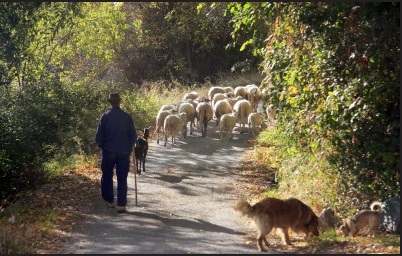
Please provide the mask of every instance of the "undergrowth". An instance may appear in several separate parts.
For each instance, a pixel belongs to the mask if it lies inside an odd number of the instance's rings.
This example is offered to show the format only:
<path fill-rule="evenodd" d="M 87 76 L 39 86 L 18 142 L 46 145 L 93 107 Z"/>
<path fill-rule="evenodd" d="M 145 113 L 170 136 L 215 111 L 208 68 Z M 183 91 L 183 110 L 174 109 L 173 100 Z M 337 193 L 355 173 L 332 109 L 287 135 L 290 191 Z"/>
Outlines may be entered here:
<path fill-rule="evenodd" d="M 295 197 L 309 204 L 315 209 L 319 211 L 326 207 L 330 207 L 334 209 L 342 216 L 349 216 L 355 211 L 346 205 L 347 201 L 340 197 L 341 182 L 341 178 L 334 168 L 330 164 L 322 152 L 304 149 L 298 146 L 298 143 L 287 136 L 278 128 L 271 128 L 260 133 L 257 139 L 258 145 L 255 150 L 256 158 L 260 159 L 265 164 L 276 171 L 276 180 L 278 184 L 275 188 L 271 188 L 263 193 L 267 196 L 282 198 Z"/>

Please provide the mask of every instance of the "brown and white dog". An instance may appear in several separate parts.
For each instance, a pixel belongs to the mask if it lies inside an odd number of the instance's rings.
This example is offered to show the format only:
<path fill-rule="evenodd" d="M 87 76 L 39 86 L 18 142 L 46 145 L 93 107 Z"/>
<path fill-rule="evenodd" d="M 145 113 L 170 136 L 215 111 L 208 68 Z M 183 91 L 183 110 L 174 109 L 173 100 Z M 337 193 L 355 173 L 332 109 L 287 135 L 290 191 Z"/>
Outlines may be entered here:
<path fill-rule="evenodd" d="M 283 233 L 282 240 L 286 245 L 290 245 L 288 230 L 290 229 L 298 233 L 301 232 L 305 234 L 307 239 L 310 235 L 319 236 L 318 225 L 318 218 L 309 206 L 297 199 L 291 198 L 284 200 L 273 198 L 266 198 L 251 206 L 246 200 L 240 200 L 234 208 L 242 214 L 253 219 L 258 229 L 257 244 L 259 251 L 263 251 L 265 250 L 262 244 L 262 240 L 268 248 L 269 244 L 265 236 L 269 234 L 274 227 L 278 229 Z"/>
<path fill-rule="evenodd" d="M 370 206 L 371 210 L 363 210 L 359 211 L 356 215 L 343 221 L 343 223 L 338 230 L 346 236 L 349 235 L 353 236 L 360 235 L 369 235 L 369 234 L 373 235 L 377 234 L 380 230 L 382 210 L 382 205 L 378 202 L 373 202 Z"/>

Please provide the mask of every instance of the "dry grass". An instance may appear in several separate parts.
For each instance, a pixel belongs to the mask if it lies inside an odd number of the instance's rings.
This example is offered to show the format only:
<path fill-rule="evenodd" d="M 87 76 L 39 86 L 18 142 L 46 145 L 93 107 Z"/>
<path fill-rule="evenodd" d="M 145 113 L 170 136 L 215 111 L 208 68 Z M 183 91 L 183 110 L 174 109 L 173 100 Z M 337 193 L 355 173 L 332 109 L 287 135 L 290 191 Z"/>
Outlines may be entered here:
<path fill-rule="evenodd" d="M 66 240 L 71 229 L 78 221 L 82 220 L 86 213 L 90 212 L 93 203 L 98 197 L 100 171 L 96 168 L 97 164 L 94 158 L 90 158 L 78 157 L 74 165 L 69 166 L 62 174 L 58 175 L 52 176 L 48 183 L 33 191 L 28 191 L 20 194 L 17 202 L 6 209 L 0 216 L 0 254 L 19 253 L 27 253 L 56 252 L 61 248 L 62 242 Z"/>

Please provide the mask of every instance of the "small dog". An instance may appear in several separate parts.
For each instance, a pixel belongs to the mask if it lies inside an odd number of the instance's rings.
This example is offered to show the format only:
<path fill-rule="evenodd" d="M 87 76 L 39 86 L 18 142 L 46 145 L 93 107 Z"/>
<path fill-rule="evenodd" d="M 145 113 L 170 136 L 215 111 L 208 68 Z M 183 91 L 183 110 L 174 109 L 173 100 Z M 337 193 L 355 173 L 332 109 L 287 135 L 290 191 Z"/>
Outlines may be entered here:
<path fill-rule="evenodd" d="M 149 128 L 144 128 L 143 133 L 144 133 L 142 139 L 141 137 L 137 139 L 137 143 L 135 145 L 135 150 L 134 148 L 135 154 L 135 158 L 136 170 L 138 174 L 141 174 L 141 165 L 143 169 L 143 172 L 145 172 L 145 165 L 146 157 L 148 149 L 148 142 L 149 132 Z"/>
<path fill-rule="evenodd" d="M 340 222 L 338 217 L 335 214 L 334 210 L 330 208 L 325 208 L 320 214 L 318 217 L 319 219 L 319 227 L 320 231 L 324 231 L 328 229 L 335 228 L 337 227 L 339 222 Z"/>
<path fill-rule="evenodd" d="M 367 235 L 369 234 L 374 235 L 378 233 L 380 228 L 381 221 L 382 207 L 381 203 L 377 202 L 373 202 L 370 206 L 371 210 L 362 210 L 357 213 L 354 217 L 346 219 L 340 227 L 339 229 L 345 236 L 349 235 L 353 236 L 360 235 Z"/>
<path fill-rule="evenodd" d="M 319 235 L 318 226 L 318 218 L 309 206 L 306 205 L 298 199 L 290 198 L 286 200 L 282 200 L 274 198 L 266 198 L 252 206 L 247 201 L 243 200 L 237 203 L 237 204 L 234 208 L 242 214 L 253 219 L 258 229 L 257 242 L 257 247 L 260 252 L 265 250 L 262 244 L 262 240 L 268 248 L 269 244 L 265 236 L 269 234 L 273 228 L 278 228 L 282 234 L 282 240 L 286 245 L 290 245 L 290 242 L 288 232 L 289 228 L 296 232 L 303 232 L 307 238 L 312 235 L 317 236 Z"/>

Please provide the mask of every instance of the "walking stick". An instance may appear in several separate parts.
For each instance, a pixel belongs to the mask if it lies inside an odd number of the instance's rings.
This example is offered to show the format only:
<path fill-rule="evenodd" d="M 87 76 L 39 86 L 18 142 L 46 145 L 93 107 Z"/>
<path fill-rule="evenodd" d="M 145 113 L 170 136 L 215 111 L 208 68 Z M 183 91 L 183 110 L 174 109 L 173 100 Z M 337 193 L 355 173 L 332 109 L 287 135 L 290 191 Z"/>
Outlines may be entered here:
<path fill-rule="evenodd" d="M 135 168 L 134 171 L 135 189 L 135 205 L 138 206 L 137 195 L 137 177 L 136 179 L 137 175 L 137 168 L 135 163 L 135 159 L 134 161 Z M 135 156 L 133 153 L 133 158 L 134 160 L 134 156 Z"/>

